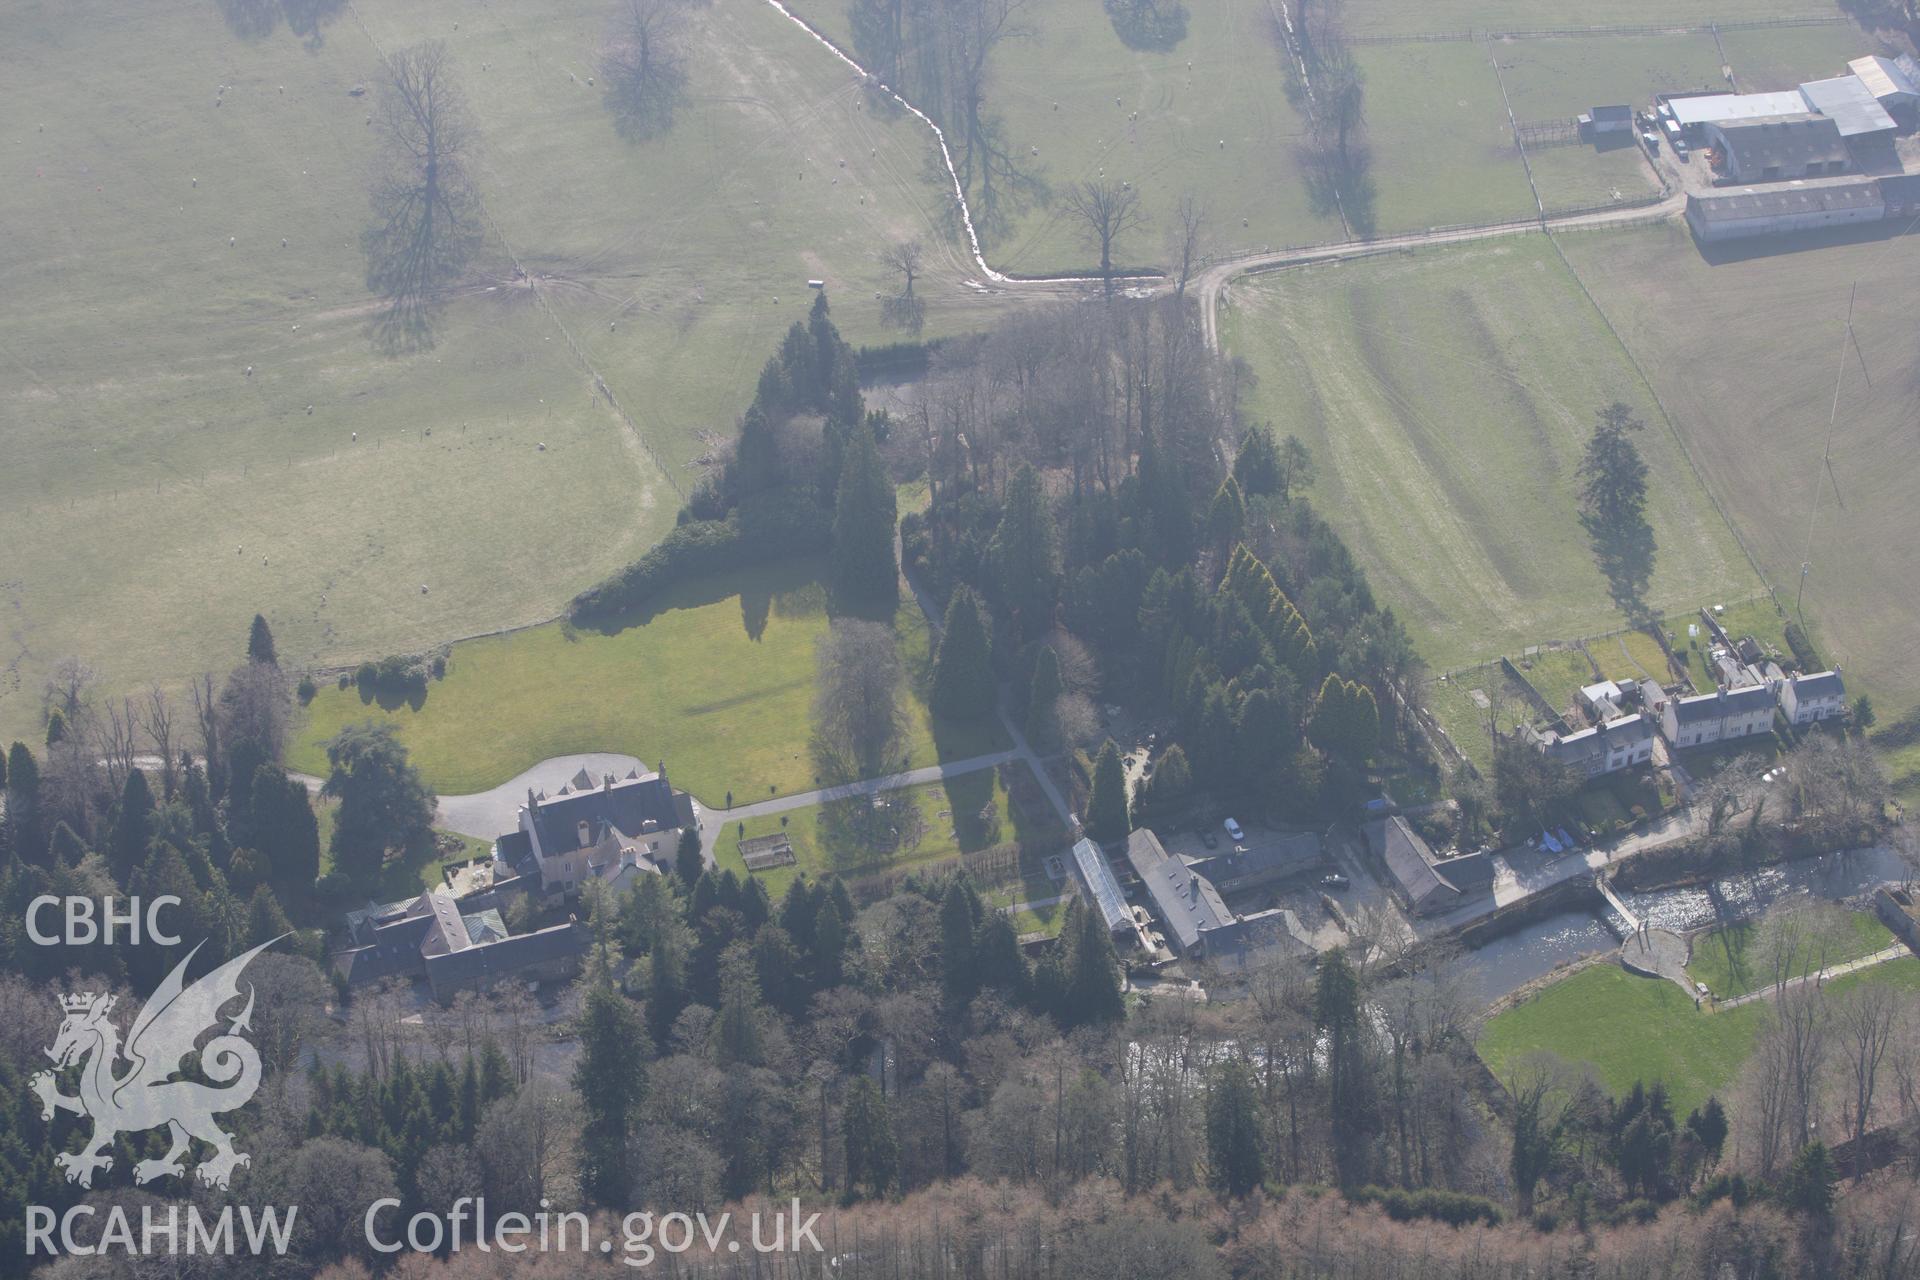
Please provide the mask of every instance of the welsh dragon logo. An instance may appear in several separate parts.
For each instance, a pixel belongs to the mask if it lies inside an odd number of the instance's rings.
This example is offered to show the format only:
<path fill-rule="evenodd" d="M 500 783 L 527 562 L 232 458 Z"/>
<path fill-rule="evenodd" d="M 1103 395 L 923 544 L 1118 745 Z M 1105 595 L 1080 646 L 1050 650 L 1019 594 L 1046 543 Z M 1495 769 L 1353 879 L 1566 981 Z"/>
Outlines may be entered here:
<path fill-rule="evenodd" d="M 58 1093 L 54 1070 L 39 1071 L 28 1083 L 42 1101 L 42 1118 L 50 1120 L 58 1108 L 93 1120 L 92 1139 L 80 1153 L 60 1153 L 54 1159 L 69 1181 L 90 1188 L 95 1171 L 111 1168 L 113 1157 L 104 1153 L 120 1133 L 135 1133 L 166 1126 L 172 1145 L 163 1158 L 139 1161 L 134 1169 L 135 1182 L 144 1184 L 160 1176 L 183 1176 L 191 1138 L 212 1146 L 215 1154 L 197 1164 L 196 1175 L 207 1185 L 226 1189 L 234 1168 L 250 1163 L 249 1155 L 235 1151 L 232 1136 L 215 1124 L 214 1115 L 243 1107 L 254 1095 L 262 1078 L 258 1051 L 240 1034 L 249 1029 L 254 1000 L 252 984 L 247 986 L 245 1006 L 224 1031 L 198 1047 L 196 1043 L 207 1030 L 218 1030 L 221 1009 L 240 996 L 239 974 L 273 940 L 234 958 L 188 986 L 182 981 L 199 945 L 167 975 L 133 1021 L 123 1049 L 119 1030 L 108 1017 L 117 998 L 89 992 L 60 998 L 65 1017 L 48 1054 L 59 1070 L 83 1062 L 77 1098 Z M 214 1084 L 174 1079 L 189 1054 L 197 1054 L 201 1075 Z M 114 1070 L 122 1057 L 129 1065 L 122 1074 Z"/>

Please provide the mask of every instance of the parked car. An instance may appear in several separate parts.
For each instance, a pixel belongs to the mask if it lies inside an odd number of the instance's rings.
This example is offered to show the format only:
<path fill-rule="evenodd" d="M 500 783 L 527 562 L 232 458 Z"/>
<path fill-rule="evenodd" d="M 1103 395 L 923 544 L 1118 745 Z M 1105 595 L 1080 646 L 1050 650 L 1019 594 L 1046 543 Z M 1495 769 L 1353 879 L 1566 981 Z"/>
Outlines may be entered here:
<path fill-rule="evenodd" d="M 1349 887 L 1350 882 L 1348 877 L 1341 873 L 1335 872 L 1323 876 L 1320 882 L 1324 887 L 1340 890 Z"/>
<path fill-rule="evenodd" d="M 1227 817 L 1224 821 L 1223 826 L 1229 838 L 1237 843 L 1245 838 L 1244 831 L 1238 822 L 1232 817 Z"/>
<path fill-rule="evenodd" d="M 1200 838 L 1203 844 L 1207 849 L 1212 850 L 1218 848 L 1218 838 L 1214 834 L 1211 829 L 1203 829 L 1200 834 Z"/>

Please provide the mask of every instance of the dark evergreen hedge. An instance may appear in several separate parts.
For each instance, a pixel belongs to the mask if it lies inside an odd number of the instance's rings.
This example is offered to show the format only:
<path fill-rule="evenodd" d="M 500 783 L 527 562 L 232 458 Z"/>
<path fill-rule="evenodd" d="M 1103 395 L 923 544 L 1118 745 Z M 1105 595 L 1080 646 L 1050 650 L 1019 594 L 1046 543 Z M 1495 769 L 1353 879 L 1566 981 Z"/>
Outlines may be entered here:
<path fill-rule="evenodd" d="M 667 537 L 622 571 L 577 595 L 569 607 L 569 619 L 581 624 L 603 621 L 645 605 L 667 588 L 697 575 L 727 572 L 771 559 L 826 550 L 831 542 L 830 520 L 808 492 L 777 491 L 751 498 L 722 520 L 698 520 L 678 525 Z"/>

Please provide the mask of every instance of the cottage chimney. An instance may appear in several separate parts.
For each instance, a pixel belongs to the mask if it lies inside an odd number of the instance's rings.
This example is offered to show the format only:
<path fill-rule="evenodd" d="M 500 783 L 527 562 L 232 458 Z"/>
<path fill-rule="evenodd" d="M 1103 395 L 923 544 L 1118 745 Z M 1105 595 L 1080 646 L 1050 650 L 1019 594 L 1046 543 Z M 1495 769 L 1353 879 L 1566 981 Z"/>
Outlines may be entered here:
<path fill-rule="evenodd" d="M 588 821 L 580 820 L 577 824 L 577 832 L 579 844 L 582 848 L 589 847 L 591 843 L 590 827 Z"/>
<path fill-rule="evenodd" d="M 657 763 L 657 770 L 660 780 L 665 784 L 668 780 L 667 771 L 663 759 Z"/>
<path fill-rule="evenodd" d="M 530 812 L 538 809 L 538 800 L 533 789 L 530 786 L 527 791 L 527 806 Z"/>

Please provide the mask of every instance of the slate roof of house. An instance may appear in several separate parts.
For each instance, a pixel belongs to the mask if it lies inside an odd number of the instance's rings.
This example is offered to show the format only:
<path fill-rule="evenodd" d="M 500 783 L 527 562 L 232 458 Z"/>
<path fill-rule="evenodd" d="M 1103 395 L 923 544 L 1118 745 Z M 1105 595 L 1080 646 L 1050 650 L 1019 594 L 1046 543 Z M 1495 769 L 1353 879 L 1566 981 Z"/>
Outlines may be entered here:
<path fill-rule="evenodd" d="M 1677 723 L 1686 724 L 1717 720 L 1727 716 L 1746 714 L 1773 707 L 1773 696 L 1764 686 L 1749 686 L 1743 688 L 1681 698 L 1673 703 Z"/>
<path fill-rule="evenodd" d="M 501 835 L 495 839 L 495 855 L 509 865 L 517 868 L 532 852 L 530 839 L 524 831 L 517 829 Z"/>
<path fill-rule="evenodd" d="M 1188 867 L 1218 884 L 1229 883 L 1250 877 L 1259 878 L 1284 875 L 1317 859 L 1321 852 L 1319 838 L 1309 832 L 1256 843 L 1242 851 L 1237 849 L 1188 861 Z"/>
<path fill-rule="evenodd" d="M 1434 867 L 1432 851 L 1423 839 L 1399 815 L 1366 824 L 1366 834 L 1370 844 L 1417 909 L 1428 903 L 1458 897 L 1458 888 L 1441 877 Z"/>
<path fill-rule="evenodd" d="M 1789 677 L 1797 699 L 1803 700 L 1845 696 L 1844 684 L 1840 674 L 1834 670 Z"/>
<path fill-rule="evenodd" d="M 1584 759 L 1590 756 L 1602 756 L 1624 744 L 1636 745 L 1653 737 L 1653 729 L 1642 714 L 1636 713 L 1604 722 L 1600 725 L 1548 740 L 1549 750 L 1556 758 L 1566 760 Z"/>
<path fill-rule="evenodd" d="M 691 827 L 695 822 L 692 797 L 674 789 L 664 775 L 651 774 L 540 799 L 534 806 L 533 818 L 543 853 L 553 857 L 582 847 L 577 825 L 586 821 L 589 829 L 589 844 L 596 843 L 608 824 L 630 839 L 641 835 L 648 821 L 656 823 L 658 829 Z"/>
<path fill-rule="evenodd" d="M 483 982 L 511 975 L 534 965 L 557 959 L 584 954 L 590 946 L 591 935 L 586 925 L 578 921 L 570 922 L 487 944 L 427 957 L 425 965 L 432 984 Z"/>
<path fill-rule="evenodd" d="M 1181 951 L 1192 950 L 1204 937 L 1233 923 L 1234 918 L 1212 881 L 1188 869 L 1182 861 L 1169 855 L 1151 830 L 1141 829 L 1130 834 L 1127 845 L 1128 861 L 1153 898 L 1158 916 L 1177 938 Z"/>
<path fill-rule="evenodd" d="M 1245 968 L 1276 947 L 1288 954 L 1306 956 L 1314 953 L 1313 939 L 1292 910 L 1284 908 L 1274 908 L 1241 917 L 1218 931 L 1209 931 L 1206 954 L 1210 962 L 1229 969 Z"/>
<path fill-rule="evenodd" d="M 1434 871 L 1464 895 L 1491 888 L 1497 871 L 1490 852 L 1482 851 L 1438 859 L 1434 864 Z"/>

